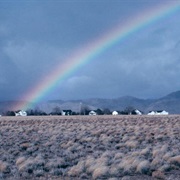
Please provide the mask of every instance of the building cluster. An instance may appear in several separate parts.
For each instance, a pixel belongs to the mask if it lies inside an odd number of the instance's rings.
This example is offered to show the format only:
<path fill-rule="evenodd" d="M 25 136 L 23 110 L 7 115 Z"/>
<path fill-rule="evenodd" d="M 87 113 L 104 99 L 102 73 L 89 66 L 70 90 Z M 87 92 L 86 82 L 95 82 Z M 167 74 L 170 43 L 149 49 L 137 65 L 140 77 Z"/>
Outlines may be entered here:
<path fill-rule="evenodd" d="M 161 111 L 151 111 L 147 114 L 150 115 L 168 115 L 169 113 L 167 111 L 163 110 Z"/>
<path fill-rule="evenodd" d="M 49 113 L 51 114 L 45 114 L 48 115 L 60 115 L 64 116 L 75 115 L 94 115 L 92 116 L 99 115 L 115 115 L 113 116 L 120 115 L 141 115 L 143 114 L 140 110 L 136 109 L 130 112 L 126 113 L 123 112 L 125 111 L 114 111 L 110 112 L 110 110 L 108 114 L 104 113 L 103 112 L 102 110 L 98 109 L 96 110 L 91 110 L 85 113 L 76 113 L 71 110 L 62 110 L 61 113 L 57 114 Z M 168 112 L 164 110 L 159 110 L 161 111 L 151 111 L 146 115 L 166 115 L 170 114 Z M 23 110 L 19 110 L 19 111 L 14 112 L 14 116 L 24 116 L 31 115 L 33 114 L 28 114 L 27 112 Z M 44 115 L 43 113 L 42 115 Z"/>

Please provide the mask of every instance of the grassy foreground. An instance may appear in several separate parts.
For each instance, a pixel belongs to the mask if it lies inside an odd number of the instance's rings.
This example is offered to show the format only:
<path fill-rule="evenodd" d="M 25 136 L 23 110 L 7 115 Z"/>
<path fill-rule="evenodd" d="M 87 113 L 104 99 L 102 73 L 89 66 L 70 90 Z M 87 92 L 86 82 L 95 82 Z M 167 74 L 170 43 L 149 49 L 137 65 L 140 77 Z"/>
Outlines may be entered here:
<path fill-rule="evenodd" d="M 174 115 L 170 116 L 55 116 L 35 117 L 31 116 L 27 117 L 0 117 L 0 179 L 109 179 L 113 180 L 118 179 L 144 179 L 171 179 L 172 174 L 168 176 L 168 172 L 176 172 L 178 176 L 173 176 L 172 179 L 179 178 L 178 173 L 180 170 L 180 116 Z"/>

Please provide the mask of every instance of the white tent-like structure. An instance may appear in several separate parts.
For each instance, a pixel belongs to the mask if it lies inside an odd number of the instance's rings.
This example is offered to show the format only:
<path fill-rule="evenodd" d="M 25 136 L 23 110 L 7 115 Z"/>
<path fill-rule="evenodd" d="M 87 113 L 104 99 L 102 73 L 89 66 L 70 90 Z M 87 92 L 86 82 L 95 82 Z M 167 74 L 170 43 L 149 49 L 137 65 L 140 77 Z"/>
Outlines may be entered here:
<path fill-rule="evenodd" d="M 116 111 L 114 111 L 113 110 L 112 115 L 118 115 L 118 112 Z"/>
<path fill-rule="evenodd" d="M 22 110 L 18 111 L 20 112 L 15 112 L 15 116 L 27 116 L 27 112 L 26 112 Z"/>
<path fill-rule="evenodd" d="M 135 112 L 137 115 L 142 115 L 142 112 L 136 109 Z"/>
<path fill-rule="evenodd" d="M 151 111 L 147 114 L 150 115 L 168 115 L 169 113 L 167 111 L 163 110 L 161 111 Z"/>
<path fill-rule="evenodd" d="M 89 115 L 97 115 L 97 113 L 96 112 L 92 110 L 92 111 L 89 112 Z"/>

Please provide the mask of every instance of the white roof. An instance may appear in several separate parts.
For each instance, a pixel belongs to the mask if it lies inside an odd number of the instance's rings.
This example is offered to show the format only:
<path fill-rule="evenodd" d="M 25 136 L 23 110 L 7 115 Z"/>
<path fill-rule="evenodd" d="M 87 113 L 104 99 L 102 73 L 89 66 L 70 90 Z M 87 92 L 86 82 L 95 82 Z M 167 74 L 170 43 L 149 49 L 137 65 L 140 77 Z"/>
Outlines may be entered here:
<path fill-rule="evenodd" d="M 116 111 L 114 111 L 113 110 L 112 115 L 118 115 L 118 112 Z"/>
<path fill-rule="evenodd" d="M 166 111 L 164 110 L 162 111 L 151 111 L 147 114 L 150 115 L 166 115 L 170 114 Z"/>

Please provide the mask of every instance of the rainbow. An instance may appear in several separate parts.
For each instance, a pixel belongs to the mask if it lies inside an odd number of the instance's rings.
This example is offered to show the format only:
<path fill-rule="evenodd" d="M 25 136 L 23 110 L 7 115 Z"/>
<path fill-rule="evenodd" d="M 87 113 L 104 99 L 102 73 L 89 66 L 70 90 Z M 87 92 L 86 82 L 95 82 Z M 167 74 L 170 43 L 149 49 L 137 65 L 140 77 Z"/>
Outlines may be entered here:
<path fill-rule="evenodd" d="M 15 106 L 14 109 L 27 109 L 31 107 L 31 103 L 30 102 L 37 103 L 43 99 L 43 97 L 47 95 L 53 90 L 63 82 L 75 71 L 94 59 L 100 54 L 107 50 L 107 49 L 120 42 L 132 34 L 154 23 L 163 18 L 165 18 L 176 12 L 180 9 L 180 5 L 179 1 L 172 0 L 152 8 L 145 12 L 142 12 L 136 16 L 132 19 L 128 21 L 123 24 L 119 24 L 111 30 L 107 32 L 101 37 L 95 40 L 88 44 L 83 48 L 74 52 L 66 59 L 65 59 L 64 63 L 61 63 L 47 75 L 47 77 L 40 79 L 39 83 L 27 92 L 21 98 L 28 101 L 23 103 L 23 101 Z"/>

